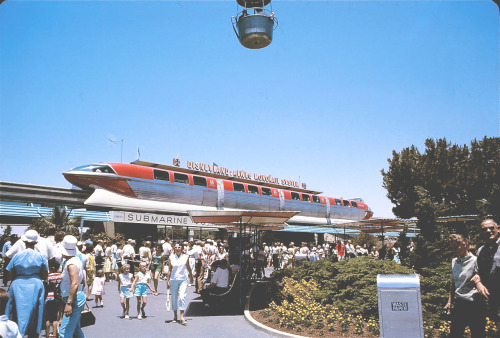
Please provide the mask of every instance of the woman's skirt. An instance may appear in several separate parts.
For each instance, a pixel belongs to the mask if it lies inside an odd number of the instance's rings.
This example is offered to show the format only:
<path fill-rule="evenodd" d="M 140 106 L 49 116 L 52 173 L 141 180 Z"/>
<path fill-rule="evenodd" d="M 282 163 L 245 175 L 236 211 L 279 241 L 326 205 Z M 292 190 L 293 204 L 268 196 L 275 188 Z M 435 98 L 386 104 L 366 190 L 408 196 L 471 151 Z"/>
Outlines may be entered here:
<path fill-rule="evenodd" d="M 43 283 L 39 277 L 18 276 L 12 283 L 9 289 L 9 298 L 6 309 L 6 314 L 10 320 L 17 322 L 21 336 L 40 334 L 42 328 L 42 324 L 44 307 L 44 288 Z"/>
<path fill-rule="evenodd" d="M 113 263 L 110 257 L 106 257 L 105 259 L 104 268 L 104 273 L 108 273 L 113 272 Z"/>

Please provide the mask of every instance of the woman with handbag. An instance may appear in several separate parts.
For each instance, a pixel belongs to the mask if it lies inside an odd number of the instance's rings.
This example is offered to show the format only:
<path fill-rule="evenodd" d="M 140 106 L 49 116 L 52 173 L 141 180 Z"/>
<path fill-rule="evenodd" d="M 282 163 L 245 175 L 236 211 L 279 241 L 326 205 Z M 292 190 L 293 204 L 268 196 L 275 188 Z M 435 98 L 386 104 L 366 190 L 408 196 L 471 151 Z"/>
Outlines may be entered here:
<path fill-rule="evenodd" d="M 63 263 L 61 289 L 61 294 L 65 303 L 64 310 L 64 314 L 59 334 L 59 338 L 68 338 L 75 337 L 80 338 L 85 337 L 80 325 L 80 321 L 81 313 L 86 303 L 86 297 L 82 290 L 82 281 L 85 276 L 83 267 L 80 259 L 76 257 L 77 249 L 76 250 L 77 240 L 74 236 L 68 235 L 63 238 L 62 247 Z"/>
<path fill-rule="evenodd" d="M 167 289 L 170 289 L 172 302 L 171 306 L 174 313 L 174 318 L 172 322 L 179 322 L 182 325 L 187 325 L 184 315 L 186 308 L 186 290 L 188 283 L 188 277 L 191 284 L 193 283 L 193 276 L 190 264 L 189 263 L 189 256 L 183 253 L 183 248 L 181 243 L 176 243 L 174 246 L 174 253 L 171 254 L 168 262 L 169 268 L 167 275 Z M 180 319 L 178 321 L 177 312 L 178 308 L 180 311 Z"/>

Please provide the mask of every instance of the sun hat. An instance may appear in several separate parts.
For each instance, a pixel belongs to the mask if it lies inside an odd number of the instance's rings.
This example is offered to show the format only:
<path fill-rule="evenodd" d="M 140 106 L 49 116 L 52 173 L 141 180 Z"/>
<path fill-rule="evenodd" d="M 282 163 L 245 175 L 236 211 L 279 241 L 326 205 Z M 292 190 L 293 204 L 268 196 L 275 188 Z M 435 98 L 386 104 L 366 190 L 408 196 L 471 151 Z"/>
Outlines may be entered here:
<path fill-rule="evenodd" d="M 77 243 L 77 247 L 82 247 L 78 250 L 81 252 L 85 252 L 86 248 L 86 245 L 85 247 L 84 242 L 78 241 Z"/>
<path fill-rule="evenodd" d="M 62 253 L 63 255 L 68 256 L 75 256 L 77 251 L 76 246 L 77 248 L 77 240 L 74 236 L 68 235 L 66 236 L 65 236 L 62 242 L 62 248 L 61 246 Z"/>
<path fill-rule="evenodd" d="M 39 235 L 37 231 L 35 230 L 27 230 L 25 234 L 21 236 L 21 239 L 26 242 L 37 242 L 39 238 Z"/>

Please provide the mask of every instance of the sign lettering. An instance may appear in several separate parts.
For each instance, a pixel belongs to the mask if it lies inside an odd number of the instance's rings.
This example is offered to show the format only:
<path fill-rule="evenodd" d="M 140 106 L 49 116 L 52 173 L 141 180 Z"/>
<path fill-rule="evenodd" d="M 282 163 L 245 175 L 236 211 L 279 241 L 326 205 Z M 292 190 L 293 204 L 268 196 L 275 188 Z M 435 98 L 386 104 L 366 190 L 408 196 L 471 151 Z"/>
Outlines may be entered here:
<path fill-rule="evenodd" d="M 391 305 L 392 311 L 408 311 L 408 302 L 401 302 L 397 301 L 395 302 L 391 302 Z"/>
<path fill-rule="evenodd" d="M 219 166 L 215 164 L 211 165 L 197 162 L 187 161 L 187 168 L 192 170 L 208 172 L 218 174 L 240 178 L 259 181 L 268 183 L 279 184 L 286 186 L 298 188 L 300 186 L 298 181 L 286 179 L 282 179 L 269 175 L 264 175 L 255 173 L 253 174 L 244 170 L 230 170 L 227 168 Z M 175 164 L 180 166 L 180 162 L 178 158 L 174 159 Z M 302 188 L 306 190 L 306 184 L 302 182 Z"/>
<path fill-rule="evenodd" d="M 221 226 L 211 224 L 203 223 L 194 223 L 189 216 L 167 215 L 150 214 L 144 213 L 139 213 L 120 211 L 111 211 L 110 213 L 112 221 L 117 222 L 137 223 L 148 224 L 153 224 L 169 226 L 175 225 L 178 226 L 194 227 L 215 228 L 220 228 Z"/>

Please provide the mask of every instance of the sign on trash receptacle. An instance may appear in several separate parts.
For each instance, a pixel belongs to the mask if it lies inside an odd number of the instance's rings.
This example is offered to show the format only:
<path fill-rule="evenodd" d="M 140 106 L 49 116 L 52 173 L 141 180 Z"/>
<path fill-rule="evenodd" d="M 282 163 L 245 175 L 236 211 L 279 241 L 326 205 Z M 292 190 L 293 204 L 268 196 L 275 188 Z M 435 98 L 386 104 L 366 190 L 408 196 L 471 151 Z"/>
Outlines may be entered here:
<path fill-rule="evenodd" d="M 398 338 L 424 337 L 422 314 L 421 305 L 419 275 L 377 275 L 378 303 L 379 313 L 380 333 L 381 337 L 387 338 L 391 337 Z"/>

